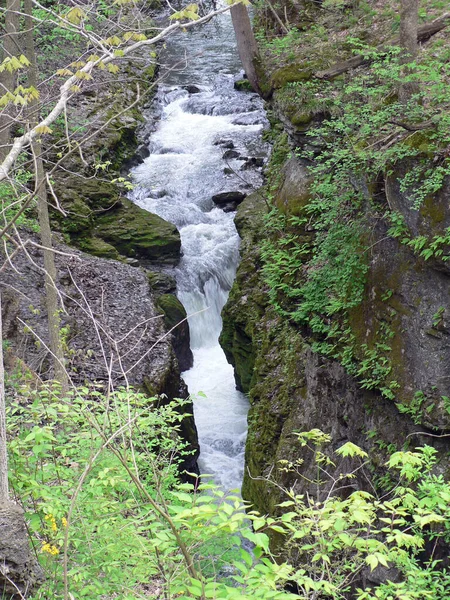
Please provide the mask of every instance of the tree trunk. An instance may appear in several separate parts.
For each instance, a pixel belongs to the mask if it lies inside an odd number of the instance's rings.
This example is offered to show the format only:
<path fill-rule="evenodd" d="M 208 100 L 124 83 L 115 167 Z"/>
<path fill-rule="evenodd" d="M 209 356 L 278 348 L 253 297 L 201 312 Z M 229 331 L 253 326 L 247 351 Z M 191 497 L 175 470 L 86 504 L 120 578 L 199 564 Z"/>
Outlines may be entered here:
<path fill-rule="evenodd" d="M 418 18 L 419 0 L 401 0 L 400 29 L 400 44 L 405 52 L 402 62 L 406 64 L 414 61 L 418 53 L 419 48 L 418 43 Z M 399 92 L 399 100 L 406 105 L 413 95 L 419 93 L 419 85 L 415 82 L 405 82 L 400 85 Z M 405 69 L 404 76 L 412 71 Z"/>
<path fill-rule="evenodd" d="M 13 56 L 21 55 L 19 39 L 20 19 L 19 13 L 21 6 L 21 0 L 6 0 L 6 8 L 4 25 L 5 33 L 3 40 L 3 55 L 2 59 Z M 12 111 L 12 107 L 8 106 L 2 112 L 0 126 L 0 162 L 2 162 L 8 151 L 10 140 L 11 127 L 13 123 Z M 15 88 L 16 74 L 5 69 L 0 75 L 0 96 L 8 91 L 13 92 Z"/>
<path fill-rule="evenodd" d="M 49 340 L 49 346 L 53 356 L 54 379 L 60 383 L 63 389 L 67 389 L 68 383 L 68 378 L 64 363 L 64 356 L 60 333 L 60 319 L 58 309 L 58 295 L 56 287 L 56 280 L 57 274 L 52 246 L 52 237 L 49 216 L 47 191 L 44 164 L 42 158 L 42 143 L 38 140 L 32 143 L 32 150 L 35 161 L 35 183 L 37 194 L 38 217 L 40 229 L 41 242 L 43 249 L 45 276 L 46 305 L 48 318 Z M 28 74 L 28 85 L 37 88 L 38 83 L 36 57 L 34 42 L 34 23 L 30 16 L 32 8 L 32 0 L 24 0 L 25 22 L 25 53 L 30 63 Z M 38 121 L 38 111 L 35 101 L 29 105 L 30 125 L 34 126 Z"/>
<path fill-rule="evenodd" d="M 7 444 L 6 439 L 6 414 L 5 391 L 5 376 L 4 371 L 3 348 L 2 323 L 1 302 L 1 292 L 0 294 L 0 504 L 3 504 L 7 502 L 9 497 L 8 478 Z"/>
<path fill-rule="evenodd" d="M 239 3 L 231 6 L 231 16 L 236 38 L 239 56 L 248 79 L 255 92 L 263 95 L 260 85 L 260 79 L 257 72 L 256 65 L 259 58 L 259 53 L 256 41 L 247 9 L 244 5 Z"/>

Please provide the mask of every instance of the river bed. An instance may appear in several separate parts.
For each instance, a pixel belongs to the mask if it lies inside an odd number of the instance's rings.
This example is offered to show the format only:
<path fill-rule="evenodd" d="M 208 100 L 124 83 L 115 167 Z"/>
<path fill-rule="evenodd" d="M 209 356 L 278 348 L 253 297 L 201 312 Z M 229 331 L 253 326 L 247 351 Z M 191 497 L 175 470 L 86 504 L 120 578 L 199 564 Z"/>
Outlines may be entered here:
<path fill-rule="evenodd" d="M 236 389 L 232 367 L 228 364 L 218 341 L 222 325 L 220 314 L 234 279 L 239 258 L 239 238 L 234 223 L 234 212 L 226 212 L 213 204 L 212 197 L 219 193 L 233 191 L 248 193 L 262 184 L 261 164 L 267 160 L 268 146 L 262 140 L 262 133 L 267 124 L 261 100 L 256 94 L 236 91 L 233 84 L 242 74 L 229 13 L 201 27 L 169 38 L 161 57 L 161 78 L 155 98 L 147 116 L 152 125 L 148 146 L 151 155 L 131 173 L 136 186 L 130 198 L 139 205 L 175 224 L 180 231 L 183 257 L 173 273 L 177 282 L 177 294 L 188 314 L 194 363 L 192 368 L 182 374 L 194 401 L 194 411 L 201 451 L 199 464 L 202 474 L 212 474 L 214 482 L 226 490 L 240 488 L 243 475 L 245 442 L 247 427 L 248 398 Z"/>

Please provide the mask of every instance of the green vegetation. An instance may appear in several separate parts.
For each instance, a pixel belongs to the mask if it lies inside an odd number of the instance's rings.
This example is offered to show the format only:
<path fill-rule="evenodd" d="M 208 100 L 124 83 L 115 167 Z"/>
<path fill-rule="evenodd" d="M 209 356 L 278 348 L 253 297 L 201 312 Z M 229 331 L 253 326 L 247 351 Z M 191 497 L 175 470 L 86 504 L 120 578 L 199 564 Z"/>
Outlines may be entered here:
<path fill-rule="evenodd" d="M 330 490 L 322 503 L 285 489 L 284 516 L 274 520 L 249 511 L 238 496 L 221 493 L 213 484 L 202 482 L 194 493 L 192 484 L 178 482 L 178 464 L 186 450 L 178 435 L 180 421 L 179 402 L 162 405 L 133 391 L 119 390 L 105 398 L 99 390 L 83 387 L 63 397 L 48 386 L 34 392 L 22 385 L 9 389 L 15 398 L 8 408 L 8 422 L 11 488 L 26 510 L 32 541 L 46 575 L 45 583 L 32 599 L 85 598 L 163 598 L 286 599 L 339 598 L 353 586 L 370 579 L 369 573 L 379 566 L 388 569 L 398 583 L 386 581 L 374 588 L 369 584 L 354 593 L 358 600 L 399 598 L 444 600 L 450 591 L 448 578 L 437 557 L 423 563 L 420 557 L 425 544 L 431 542 L 436 549 L 450 536 L 450 487 L 441 476 L 434 475 L 435 451 L 427 446 L 410 452 L 394 452 L 389 461 L 389 472 L 398 482 L 384 498 L 354 489 L 354 474 L 365 468 L 366 453 L 350 442 L 338 449 L 336 457 L 348 457 L 351 470 L 332 480 L 327 472 L 333 466 L 332 457 L 325 453 L 330 437 L 317 430 L 297 435 L 299 448 L 313 453 L 319 468 L 313 486 Z M 267 531 L 272 530 L 286 539 L 287 561 L 278 565 L 269 551 Z M 281 468 L 301 472 L 301 462 L 289 464 L 284 461 Z M 300 569 L 291 566 L 290 553 L 302 556 Z M 339 495 L 343 487 L 350 491 L 343 500 Z M 283 590 L 288 581 L 295 594 Z M 250 541 L 254 549 L 250 552 L 245 545 Z"/>
<path fill-rule="evenodd" d="M 1 227 L 3 227 L 13 219 L 17 214 L 28 194 L 26 186 L 32 178 L 32 174 L 24 170 L 19 170 L 14 182 L 0 182 Z M 27 208 L 16 218 L 15 223 L 17 227 L 24 227 L 36 232 L 39 228 L 35 213 L 35 207 L 32 205 Z"/>
<path fill-rule="evenodd" d="M 278 139 L 268 171 L 267 197 L 274 207 L 267 218 L 268 237 L 262 245 L 263 271 L 272 303 L 279 313 L 301 326 L 310 338 L 314 349 L 322 354 L 336 358 L 369 389 L 379 389 L 387 397 L 394 399 L 398 383 L 392 377 L 391 340 L 394 334 L 392 322 L 386 330 L 375 332 L 370 342 L 362 342 L 353 317 L 364 300 L 371 249 L 374 239 L 371 232 L 381 219 L 391 223 L 387 234 L 399 240 L 423 260 L 448 260 L 450 230 L 442 227 L 431 206 L 436 195 L 450 175 L 450 160 L 448 156 L 450 107 L 448 49 L 438 43 L 415 63 L 410 64 L 407 77 L 399 56 L 400 50 L 394 47 L 378 52 L 355 39 L 347 39 L 345 43 L 370 61 L 370 67 L 334 81 L 289 81 L 277 92 L 276 103 L 303 137 L 304 142 L 294 153 L 308 165 L 308 194 L 303 196 L 293 215 L 278 200 L 283 164 L 288 154 L 282 134 Z M 417 211 L 424 220 L 423 231 L 415 232 L 409 229 L 401 215 L 390 207 L 383 181 L 398 180 L 398 193 L 409 197 L 411 211 Z M 397 99 L 398 88 L 406 81 L 415 81 L 421 86 L 406 106 Z M 278 61 L 283 40 L 269 43 L 268 47 Z M 283 38 L 287 45 L 294 32 Z M 434 230 L 425 226 L 433 219 Z M 283 157 L 279 148 L 285 148 Z"/>

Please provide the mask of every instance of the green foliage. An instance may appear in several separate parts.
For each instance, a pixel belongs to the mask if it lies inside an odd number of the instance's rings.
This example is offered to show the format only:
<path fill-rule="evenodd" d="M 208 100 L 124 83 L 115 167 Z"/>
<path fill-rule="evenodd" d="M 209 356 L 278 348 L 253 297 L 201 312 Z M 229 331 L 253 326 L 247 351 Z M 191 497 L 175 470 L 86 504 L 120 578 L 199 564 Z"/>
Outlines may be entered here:
<path fill-rule="evenodd" d="M 34 546 L 47 575 L 45 585 L 33 596 L 34 600 L 63 598 L 64 561 L 67 556 L 68 591 L 76 598 L 105 598 L 118 597 L 129 600 L 146 597 L 148 585 L 163 585 L 165 598 L 189 598 L 193 597 L 238 599 L 250 596 L 257 598 L 293 598 L 290 594 L 277 590 L 277 582 L 284 582 L 291 569 L 278 567 L 273 560 L 257 560 L 268 552 L 268 537 L 263 533 L 253 533 L 250 524 L 255 515 L 247 515 L 241 497 L 226 495 L 212 484 L 201 483 L 194 494 L 193 485 L 178 482 L 179 464 L 187 450 L 179 435 L 181 400 L 163 405 L 136 392 L 120 390 L 107 396 L 94 389 L 82 388 L 62 398 L 52 388 L 41 388 L 38 392 L 15 388 L 15 399 L 7 409 L 11 488 L 25 509 Z M 253 546 L 253 554 L 246 549 L 244 542 Z"/>
<path fill-rule="evenodd" d="M 268 285 L 271 302 L 279 312 L 299 325 L 310 339 L 314 350 L 337 359 L 369 389 L 379 389 L 386 397 L 394 399 L 397 382 L 392 380 L 390 332 L 378 331 L 368 345 L 358 347 L 351 326 L 351 316 L 363 300 L 372 239 L 370 232 L 374 221 L 385 217 L 391 224 L 388 234 L 407 246 L 424 261 L 433 258 L 449 260 L 450 230 L 413 237 L 399 214 L 391 211 L 383 195 L 378 193 L 380 181 L 394 174 L 398 177 L 397 165 L 407 165 L 406 174 L 400 177 L 400 192 L 411 198 L 411 211 L 419 210 L 426 199 L 429 203 L 450 175 L 450 160 L 448 156 L 450 111 L 449 67 L 446 50 L 438 46 L 435 53 L 423 55 L 418 62 L 408 65 L 408 70 L 401 64 L 399 48 L 390 48 L 380 53 L 354 39 L 347 42 L 370 62 L 370 68 L 353 73 L 353 77 L 332 82 L 313 80 L 287 84 L 276 98 L 294 124 L 299 107 L 313 118 L 306 133 L 310 140 L 296 153 L 310 168 L 309 200 L 297 217 L 288 217 L 275 208 L 268 214 L 267 239 L 262 243 L 263 274 Z M 406 106 L 397 97 L 399 86 L 408 81 L 426 82 Z M 280 182 L 278 160 L 268 170 L 267 199 L 275 199 Z"/>
<path fill-rule="evenodd" d="M 357 487 L 356 474 L 365 468 L 366 453 L 353 443 L 347 442 L 334 453 L 355 462 L 353 469 L 338 476 L 329 474 L 321 459 L 320 479 L 315 483 L 324 489 L 321 502 L 315 497 L 297 495 L 293 489 L 287 492 L 288 500 L 280 506 L 287 511 L 279 520 L 288 538 L 288 548 L 299 560 L 301 567 L 290 578 L 296 583 L 301 598 L 342 598 L 352 590 L 350 597 L 359 600 L 400 598 L 406 600 L 422 598 L 437 598 L 444 600 L 450 591 L 450 584 L 447 573 L 438 560 L 423 561 L 423 549 L 427 543 L 448 544 L 450 534 L 449 507 L 446 503 L 449 498 L 450 487 L 443 477 L 433 474 L 437 451 L 427 446 L 408 452 L 394 452 L 388 463 L 389 472 L 398 482 L 382 499 Z M 388 577 L 375 588 L 368 587 L 355 589 L 365 577 L 364 572 L 371 571 L 378 567 L 386 567 Z M 300 435 L 303 444 L 316 456 L 318 445 L 322 456 L 327 440 L 316 431 Z"/>
<path fill-rule="evenodd" d="M 318 498 L 299 496 L 292 490 L 286 490 L 286 501 L 281 504 L 284 513 L 279 519 L 263 517 L 247 508 L 238 495 L 226 494 L 212 484 L 203 481 L 194 492 L 192 484 L 178 482 L 178 464 L 185 450 L 178 431 L 181 417 L 178 403 L 162 404 L 133 391 L 119 390 L 106 397 L 99 390 L 82 388 L 61 399 L 54 388 L 41 388 L 37 393 L 17 387 L 7 415 L 12 489 L 25 508 L 34 545 L 47 576 L 44 586 L 33 596 L 34 600 L 58 599 L 64 597 L 64 564 L 67 559 L 68 595 L 75 598 L 121 598 L 131 600 L 146 597 L 173 599 L 202 598 L 285 600 L 342 597 L 354 581 L 360 583 L 362 570 L 383 566 L 398 569 L 402 583 L 385 582 L 373 590 L 367 587 L 353 593 L 356 600 L 376 599 L 387 600 L 401 591 L 401 599 L 429 598 L 444 600 L 449 591 L 448 577 L 437 560 L 418 560 L 426 542 L 449 542 L 450 490 L 442 476 L 434 475 L 435 449 L 424 447 L 411 452 L 394 452 L 387 467 L 399 483 L 383 499 L 354 488 L 355 474 L 363 468 L 367 454 L 350 441 L 340 446 L 334 458 L 328 448 L 332 438 L 319 430 L 297 434 L 303 452 L 312 451 L 319 467 L 317 480 Z M 295 567 L 288 561 L 278 564 L 269 551 L 269 530 L 285 538 L 288 551 L 302 557 L 300 567 Z M 335 469 L 335 460 L 357 461 L 353 470 L 337 477 L 326 472 Z M 283 590 L 287 582 L 298 587 L 298 594 Z M 344 487 L 353 491 L 342 499 L 340 492 Z M 318 493 L 322 485 L 327 491 L 325 495 Z"/>
<path fill-rule="evenodd" d="M 29 193 L 26 189 L 27 183 L 32 179 L 32 175 L 29 171 L 19 168 L 16 173 L 14 182 L 4 181 L 0 183 L 1 229 L 14 218 L 20 209 L 23 203 L 27 200 Z M 38 231 L 38 225 L 35 213 L 35 206 L 32 204 L 19 216 L 15 222 L 18 227 L 26 227 L 34 231 Z"/>

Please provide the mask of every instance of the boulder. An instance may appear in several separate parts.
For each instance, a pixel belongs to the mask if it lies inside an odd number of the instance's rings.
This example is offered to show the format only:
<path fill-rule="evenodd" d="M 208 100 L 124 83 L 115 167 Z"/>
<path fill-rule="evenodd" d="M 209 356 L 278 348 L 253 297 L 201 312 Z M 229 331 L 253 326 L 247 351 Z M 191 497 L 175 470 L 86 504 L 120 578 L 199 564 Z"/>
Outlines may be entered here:
<path fill-rule="evenodd" d="M 86 381 L 96 382 L 106 387 L 110 378 L 114 387 L 128 384 L 147 392 L 149 396 L 166 395 L 169 399 L 187 397 L 186 387 L 180 377 L 180 368 L 165 321 L 166 317 L 161 311 L 151 290 L 147 274 L 143 269 L 132 267 L 117 261 L 97 258 L 61 244 L 56 244 L 57 287 L 64 302 L 62 321 L 69 376 L 75 385 L 84 385 Z M 44 281 L 41 269 L 43 265 L 41 249 L 29 244 L 28 251 L 34 263 L 23 253 L 16 254 L 12 260 L 14 268 L 9 263 L 0 275 L 3 300 L 2 309 L 4 337 L 9 343 L 9 352 L 24 362 L 29 369 L 44 379 L 51 379 L 53 375 L 52 361 L 49 353 Z M 188 458 L 187 470 L 194 471 L 199 448 L 193 417 L 189 416 L 182 425 L 183 435 L 196 453 Z M 185 408 L 187 414 L 192 415 L 192 405 Z M 177 318 L 172 310 L 170 319 Z"/>
<path fill-rule="evenodd" d="M 31 552 L 27 529 L 23 511 L 19 505 L 9 501 L 0 503 L 0 588 L 2 592 L 2 598 L 24 598 L 43 582 L 43 573 L 36 559 L 35 555 Z"/>
<path fill-rule="evenodd" d="M 224 192 L 217 194 L 212 197 L 213 202 L 220 207 L 232 203 L 239 204 L 246 198 L 246 194 L 238 191 L 231 191 L 229 192 Z"/>
<path fill-rule="evenodd" d="M 109 211 L 98 217 L 94 230 L 96 236 L 112 246 L 123 256 L 139 259 L 142 264 L 147 265 L 153 263 L 171 265 L 177 264 L 180 258 L 181 246 L 180 236 L 177 228 L 160 217 L 141 208 L 130 201 L 122 198 L 119 205 L 113 210 Z"/>

